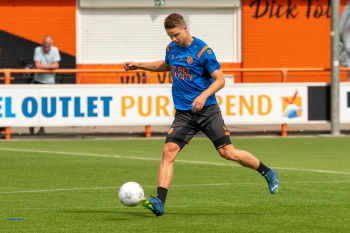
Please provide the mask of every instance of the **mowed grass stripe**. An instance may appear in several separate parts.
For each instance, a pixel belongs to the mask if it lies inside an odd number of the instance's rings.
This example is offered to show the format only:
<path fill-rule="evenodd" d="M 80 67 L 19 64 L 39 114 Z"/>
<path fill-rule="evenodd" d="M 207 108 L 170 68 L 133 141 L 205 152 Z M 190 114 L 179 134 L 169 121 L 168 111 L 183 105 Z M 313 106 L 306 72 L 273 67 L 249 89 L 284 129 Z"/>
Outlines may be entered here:
<path fill-rule="evenodd" d="M 15 151 L 19 152 L 40 153 L 60 154 L 69 155 L 78 155 L 87 156 L 104 157 L 117 158 L 132 159 L 145 160 L 160 161 L 160 159 L 141 157 L 124 156 L 116 155 L 91 154 L 85 153 L 68 152 L 56 151 L 31 150 L 27 149 L 4 148 L 3 148 L 0 148 L 0 150 Z M 337 174 L 341 174 L 350 175 L 350 173 L 345 172 L 333 171 L 322 170 L 304 169 L 293 168 L 277 167 L 270 167 L 274 169 L 287 170 L 299 171 L 312 172 L 322 173 Z M 211 162 L 196 161 L 182 160 L 175 160 L 175 162 L 187 163 L 200 164 L 210 165 L 223 166 L 230 166 L 241 167 L 240 165 L 236 164 L 215 163 Z"/>

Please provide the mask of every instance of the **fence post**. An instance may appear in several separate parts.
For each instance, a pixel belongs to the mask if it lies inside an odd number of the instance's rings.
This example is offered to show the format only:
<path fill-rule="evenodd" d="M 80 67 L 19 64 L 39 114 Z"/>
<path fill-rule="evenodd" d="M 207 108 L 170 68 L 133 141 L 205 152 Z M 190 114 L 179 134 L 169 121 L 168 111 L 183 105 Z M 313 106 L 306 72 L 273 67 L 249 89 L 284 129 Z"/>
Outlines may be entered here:
<path fill-rule="evenodd" d="M 282 75 L 282 82 L 285 83 L 287 82 L 288 72 L 289 71 L 285 68 L 283 68 L 281 69 Z"/>
<path fill-rule="evenodd" d="M 10 140 L 11 138 L 11 132 L 10 127 L 5 127 L 5 140 Z"/>
<path fill-rule="evenodd" d="M 287 130 L 287 124 L 282 124 L 281 136 L 284 137 L 288 136 L 287 135 L 288 128 Z"/>
<path fill-rule="evenodd" d="M 11 75 L 10 70 L 6 70 L 8 69 L 4 70 L 4 83 L 5 85 L 9 85 L 11 81 Z M 5 140 L 10 140 L 11 138 L 11 132 L 10 127 L 5 127 L 5 131 L 4 132 L 5 136 Z"/>
<path fill-rule="evenodd" d="M 151 136 L 151 126 L 150 125 L 146 125 L 145 132 L 145 136 L 146 138 L 150 138 Z"/>
<path fill-rule="evenodd" d="M 146 80 L 146 84 L 150 84 L 151 83 L 151 79 L 150 81 L 151 77 L 150 73 L 152 72 L 149 71 L 145 71 L 145 74 L 146 78 L 145 76 Z"/>
<path fill-rule="evenodd" d="M 285 83 L 287 82 L 288 70 L 284 68 L 281 69 L 282 75 L 282 82 Z M 287 135 L 287 124 L 282 124 L 281 136 L 284 137 L 288 136 Z"/>
<path fill-rule="evenodd" d="M 151 136 L 151 127 L 150 125 L 146 125 L 145 130 L 145 136 L 146 138 L 150 138 Z M 150 78 L 151 79 L 150 71 L 145 71 L 146 80 L 146 84 L 150 84 L 151 82 Z"/>

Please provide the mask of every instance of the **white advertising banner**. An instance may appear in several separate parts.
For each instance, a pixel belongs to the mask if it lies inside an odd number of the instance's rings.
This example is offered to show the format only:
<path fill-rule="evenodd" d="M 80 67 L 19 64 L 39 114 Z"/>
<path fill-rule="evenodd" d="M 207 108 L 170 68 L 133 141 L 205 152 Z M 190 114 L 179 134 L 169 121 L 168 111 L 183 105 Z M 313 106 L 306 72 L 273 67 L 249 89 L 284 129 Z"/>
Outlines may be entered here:
<path fill-rule="evenodd" d="M 343 123 L 350 123 L 350 83 L 341 83 L 340 88 L 340 122 Z"/>
<path fill-rule="evenodd" d="M 156 85 L 133 84 L 129 85 L 0 85 L 0 126 L 82 126 L 113 125 L 169 125 L 173 122 L 174 109 L 171 92 L 171 85 L 162 84 Z M 290 123 L 307 123 L 308 115 L 307 86 L 303 84 L 241 84 L 223 87 L 216 95 L 226 124 L 246 124 L 255 123 L 259 124 Z"/>

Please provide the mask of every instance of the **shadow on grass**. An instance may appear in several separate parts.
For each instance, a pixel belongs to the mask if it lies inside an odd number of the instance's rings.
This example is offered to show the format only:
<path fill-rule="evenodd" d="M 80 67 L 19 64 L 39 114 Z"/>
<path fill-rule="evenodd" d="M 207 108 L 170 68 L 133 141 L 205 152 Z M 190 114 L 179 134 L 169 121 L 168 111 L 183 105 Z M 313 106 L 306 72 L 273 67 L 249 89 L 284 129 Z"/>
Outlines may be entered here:
<path fill-rule="evenodd" d="M 106 219 L 104 220 L 111 221 L 129 221 L 132 219 Z"/>
<path fill-rule="evenodd" d="M 126 215 L 134 217 L 147 218 L 154 218 L 155 216 L 150 212 L 143 212 L 115 211 L 109 211 L 89 210 L 78 210 L 74 211 L 63 211 L 66 213 L 108 213 Z M 261 215 L 263 214 L 251 213 L 197 213 L 175 213 L 168 212 L 164 213 L 167 215 L 180 216 L 220 216 L 239 215 L 249 215 L 256 216 Z M 108 220 L 130 220 L 128 219 L 105 219 Z"/>
<path fill-rule="evenodd" d="M 121 211 L 112 211 L 94 210 L 75 210 L 73 211 L 63 211 L 61 212 L 68 213 L 82 214 L 85 213 L 92 213 L 109 214 L 115 214 L 126 215 L 134 217 L 147 218 L 153 217 L 151 214 L 151 212 L 139 212 Z M 130 220 L 128 219 L 105 219 L 108 220 Z"/>
<path fill-rule="evenodd" d="M 208 216 L 220 216 L 237 215 L 254 215 L 254 216 L 258 215 L 262 215 L 263 214 L 249 213 L 165 213 L 168 215 L 180 215 L 178 216 L 185 215 L 189 216 L 191 215 Z"/>

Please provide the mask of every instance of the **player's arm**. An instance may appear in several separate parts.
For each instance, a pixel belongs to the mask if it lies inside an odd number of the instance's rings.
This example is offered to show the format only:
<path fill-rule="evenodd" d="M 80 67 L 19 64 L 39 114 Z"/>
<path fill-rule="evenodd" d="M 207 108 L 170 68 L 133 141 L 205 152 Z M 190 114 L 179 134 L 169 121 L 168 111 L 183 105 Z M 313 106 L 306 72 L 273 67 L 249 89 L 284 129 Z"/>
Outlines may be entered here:
<path fill-rule="evenodd" d="M 225 86 L 225 79 L 222 71 L 220 67 L 219 69 L 218 69 L 211 73 L 212 78 L 214 79 L 214 82 L 204 91 L 197 97 L 196 98 L 192 104 L 193 108 L 196 111 L 198 111 L 202 109 L 208 97 L 214 94 L 218 91 Z"/>
<path fill-rule="evenodd" d="M 170 71 L 170 65 L 165 62 L 165 60 L 159 60 L 161 61 L 149 62 L 140 62 L 138 63 L 130 61 L 126 62 L 123 63 L 123 64 L 125 71 L 141 69 L 142 70 L 159 72 L 166 71 Z"/>
<path fill-rule="evenodd" d="M 59 63 L 56 61 L 49 65 L 45 65 L 41 64 L 41 61 L 36 60 L 35 63 L 35 67 L 38 69 L 47 69 L 49 70 L 54 69 L 58 69 L 59 67 Z"/>

